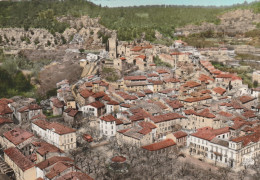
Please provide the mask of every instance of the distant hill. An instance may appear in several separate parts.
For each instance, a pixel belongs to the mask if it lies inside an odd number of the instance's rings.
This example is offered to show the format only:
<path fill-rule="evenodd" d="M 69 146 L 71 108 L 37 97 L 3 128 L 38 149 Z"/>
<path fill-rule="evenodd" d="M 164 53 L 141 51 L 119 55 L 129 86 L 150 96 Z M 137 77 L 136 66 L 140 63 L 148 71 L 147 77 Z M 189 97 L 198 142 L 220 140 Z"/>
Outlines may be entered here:
<path fill-rule="evenodd" d="M 203 22 L 207 22 L 215 24 L 219 24 L 220 22 L 219 15 L 237 8 L 242 8 L 251 9 L 255 12 L 260 12 L 260 3 L 252 3 L 254 4 L 235 6 L 222 8 L 204 7 L 172 6 L 146 6 L 136 7 L 114 8 L 101 7 L 90 2 L 81 0 L 66 0 L 62 1 L 54 0 L 33 0 L 35 1 L 12 2 L 0 2 L 0 28 L 9 27 L 22 27 L 26 29 L 32 28 L 44 28 L 48 30 L 53 34 L 56 32 L 62 33 L 69 27 L 69 23 L 58 21 L 58 17 L 65 16 L 71 16 L 78 17 L 84 15 L 88 15 L 91 17 L 100 17 L 100 23 L 106 27 L 113 30 L 117 30 L 119 39 L 122 40 L 131 40 L 140 38 L 145 32 L 145 40 L 154 41 L 155 39 L 156 30 L 167 37 L 173 37 L 173 33 L 176 28 L 185 26 L 189 24 L 199 25 Z"/>

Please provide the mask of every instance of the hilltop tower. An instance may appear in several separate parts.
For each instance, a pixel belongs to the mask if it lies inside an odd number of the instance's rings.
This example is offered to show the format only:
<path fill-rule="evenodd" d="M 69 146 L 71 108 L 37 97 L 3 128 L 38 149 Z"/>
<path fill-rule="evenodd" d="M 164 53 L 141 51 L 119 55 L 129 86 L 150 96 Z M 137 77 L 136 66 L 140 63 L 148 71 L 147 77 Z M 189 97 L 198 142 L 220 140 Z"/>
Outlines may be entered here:
<path fill-rule="evenodd" d="M 107 45 L 109 54 L 109 58 L 112 59 L 118 58 L 117 57 L 117 42 L 118 44 L 117 40 L 117 36 L 116 32 L 113 32 L 111 38 L 108 39 L 108 43 Z"/>

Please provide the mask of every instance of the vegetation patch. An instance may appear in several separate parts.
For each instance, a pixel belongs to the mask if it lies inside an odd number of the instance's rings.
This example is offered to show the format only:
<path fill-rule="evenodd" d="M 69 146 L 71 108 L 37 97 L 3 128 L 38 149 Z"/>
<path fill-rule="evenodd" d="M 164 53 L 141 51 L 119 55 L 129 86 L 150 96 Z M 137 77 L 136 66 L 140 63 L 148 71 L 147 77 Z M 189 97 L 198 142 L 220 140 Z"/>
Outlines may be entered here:
<path fill-rule="evenodd" d="M 153 62 L 157 65 L 155 66 L 165 67 L 172 68 L 172 66 L 168 63 L 164 62 L 157 56 L 153 58 Z"/>
<path fill-rule="evenodd" d="M 107 81 L 112 82 L 116 82 L 119 78 L 119 77 L 115 69 L 113 68 L 104 67 L 102 70 L 102 75 Z"/>
<path fill-rule="evenodd" d="M 237 54 L 237 56 L 235 58 L 238 60 L 251 60 L 260 61 L 260 56 L 258 56 L 251 54 Z"/>
<path fill-rule="evenodd" d="M 252 71 L 251 68 L 232 68 L 228 67 L 222 63 L 214 61 L 211 62 L 214 67 L 222 71 L 228 72 L 231 73 L 237 73 L 237 75 L 241 78 L 242 78 L 244 84 L 247 84 L 249 87 L 250 88 L 254 87 L 255 84 L 252 81 L 252 74 L 251 76 Z"/>

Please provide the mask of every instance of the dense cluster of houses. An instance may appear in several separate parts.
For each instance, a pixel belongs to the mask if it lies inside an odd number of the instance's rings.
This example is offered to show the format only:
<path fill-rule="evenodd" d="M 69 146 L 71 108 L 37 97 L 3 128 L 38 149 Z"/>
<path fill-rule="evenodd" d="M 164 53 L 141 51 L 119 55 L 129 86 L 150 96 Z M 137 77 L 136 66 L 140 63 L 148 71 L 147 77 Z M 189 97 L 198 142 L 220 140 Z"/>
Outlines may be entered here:
<path fill-rule="evenodd" d="M 50 122 L 43 113 L 43 107 L 42 107 L 36 103 L 35 99 L 18 97 L 15 97 L 11 99 L 0 99 L 0 123 L 1 129 L 0 144 L 3 151 L 3 158 L 6 164 L 12 169 L 16 179 L 19 180 L 52 180 L 57 179 L 62 180 L 71 178 L 85 180 L 92 179 L 90 176 L 84 173 L 75 165 L 74 160 L 67 156 L 66 152 L 77 148 L 76 139 L 76 129 L 64 126 L 65 125 L 55 122 Z M 61 108 L 60 112 L 63 112 L 64 106 L 64 101 L 53 104 L 53 113 L 55 114 L 57 108 Z M 12 175 L 11 171 L 8 171 L 8 176 Z M 69 106 L 66 110 L 71 109 Z M 29 128 L 28 125 L 32 125 Z"/>
<path fill-rule="evenodd" d="M 260 154 L 260 107 L 259 100 L 260 92 L 259 88 L 249 89 L 238 75 L 220 71 L 213 66 L 210 61 L 196 59 L 191 52 L 180 52 L 175 49 L 167 48 L 144 43 L 137 46 L 114 43 L 113 37 L 109 42 L 109 55 L 117 69 L 122 70 L 125 62 L 139 67 L 139 71 L 135 71 L 115 82 L 108 82 L 95 75 L 85 77 L 72 85 L 66 80 L 57 83 L 57 96 L 50 98 L 48 107 L 43 107 L 37 104 L 36 100 L 31 98 L 14 97 L 10 99 L 0 99 L 0 122 L 1 130 L 0 143 L 4 153 L 4 160 L 14 171 L 17 178 L 22 180 L 39 179 L 65 179 L 69 177 L 85 179 L 92 179 L 73 164 L 73 159 L 66 157 L 66 152 L 77 148 L 77 125 L 86 118 L 91 117 L 96 121 L 96 130 L 100 132 L 100 137 L 113 138 L 121 145 L 127 144 L 141 148 L 145 152 L 154 154 L 163 153 L 170 153 L 180 148 L 183 152 L 216 164 L 235 168 L 244 165 L 248 158 L 253 158 Z M 63 117 L 64 121 L 67 125 L 49 121 L 44 114 L 45 111 L 50 112 L 55 116 Z M 152 62 L 156 55 L 163 61 L 169 63 L 173 67 L 158 67 Z M 14 125 L 22 125 L 27 123 L 31 125 L 25 130 Z M 175 46 L 182 46 L 183 41 L 176 41 Z"/>
<path fill-rule="evenodd" d="M 139 46 L 125 45 L 121 43 L 116 47 L 111 48 L 113 58 L 116 59 L 113 63 L 124 62 L 137 65 L 141 71 L 132 73 L 113 83 L 108 83 L 94 76 L 87 77 L 80 81 L 75 88 L 77 108 L 85 115 L 91 114 L 96 117 L 98 124 L 100 135 L 109 138 L 116 138 L 119 144 L 128 144 L 142 148 L 148 151 L 165 152 L 175 146 L 184 147 L 183 151 L 209 162 L 213 162 L 223 166 L 236 167 L 242 166 L 248 159 L 248 157 L 253 158 L 259 154 L 259 129 L 260 125 L 259 116 L 259 88 L 251 89 L 243 83 L 242 79 L 236 74 L 229 73 L 220 71 L 213 66 L 210 61 L 204 60 L 195 60 L 191 52 L 176 52 L 176 50 L 159 48 L 148 44 L 142 44 Z M 171 64 L 173 68 L 150 66 L 155 55 L 158 55 L 162 61 Z M 239 148 L 234 148 L 236 143 L 240 143 Z M 113 66 L 116 68 L 122 63 L 118 63 Z M 181 46 L 181 41 L 175 44 Z M 247 138 L 254 137 L 249 141 Z M 124 47 L 124 51 L 119 51 Z M 148 66 L 143 66 L 146 62 Z"/>

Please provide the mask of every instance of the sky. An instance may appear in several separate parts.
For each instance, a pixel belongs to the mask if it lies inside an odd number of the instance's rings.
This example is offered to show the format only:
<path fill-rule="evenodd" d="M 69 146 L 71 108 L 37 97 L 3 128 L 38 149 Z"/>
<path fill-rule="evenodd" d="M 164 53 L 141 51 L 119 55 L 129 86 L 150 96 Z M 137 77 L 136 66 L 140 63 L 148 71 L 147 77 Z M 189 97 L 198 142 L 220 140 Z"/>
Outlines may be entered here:
<path fill-rule="evenodd" d="M 131 6 L 150 5 L 165 5 L 163 4 L 170 5 L 185 5 L 204 6 L 224 6 L 233 5 L 239 3 L 241 3 L 240 4 L 245 2 L 245 0 L 88 0 L 98 5 L 100 4 L 103 6 L 114 7 L 127 6 Z M 248 3 L 255 1 L 256 0 L 247 0 Z"/>

